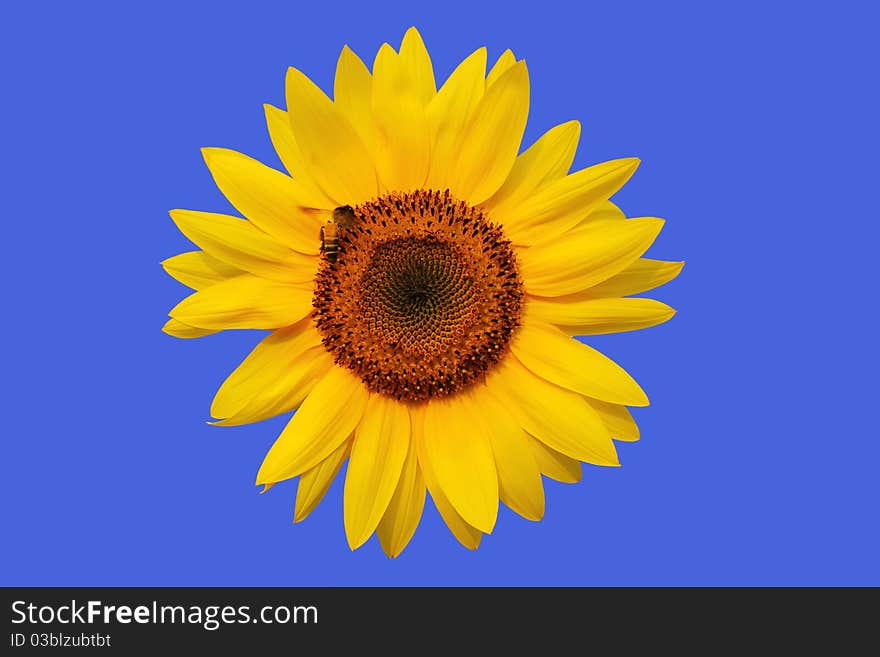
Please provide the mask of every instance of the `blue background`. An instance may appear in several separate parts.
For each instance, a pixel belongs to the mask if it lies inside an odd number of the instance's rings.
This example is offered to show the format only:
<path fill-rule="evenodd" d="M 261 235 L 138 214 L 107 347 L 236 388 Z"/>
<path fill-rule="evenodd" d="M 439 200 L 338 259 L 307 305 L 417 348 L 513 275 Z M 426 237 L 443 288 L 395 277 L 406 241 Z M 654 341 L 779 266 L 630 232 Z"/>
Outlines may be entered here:
<path fill-rule="evenodd" d="M 878 506 L 876 291 L 878 136 L 876 17 L 866 4 L 820 3 L 535 3 L 532 9 L 467 1 L 414 10 L 411 3 L 238 3 L 24 3 L 4 8 L 2 24 L 3 335 L 2 504 L 1 583 L 29 585 L 694 584 L 880 584 Z M 189 342 L 160 333 L 167 311 L 186 291 L 162 272 L 158 261 L 190 248 L 166 215 L 171 207 L 229 211 L 201 161 L 200 146 L 232 147 L 280 167 L 266 134 L 261 103 L 282 104 L 285 66 L 295 64 L 328 90 L 339 50 L 346 41 L 369 62 L 384 39 L 396 44 L 412 23 L 421 29 L 441 80 L 474 48 L 487 44 L 492 59 L 508 46 L 528 61 L 533 88 L 527 143 L 554 124 L 576 117 L 584 126 L 576 167 L 636 154 L 644 164 L 617 200 L 630 215 L 664 216 L 668 225 L 648 255 L 688 261 L 682 277 L 653 294 L 681 310 L 671 322 L 655 329 L 590 340 L 631 370 L 651 395 L 653 406 L 636 411 L 644 440 L 620 446 L 622 469 L 587 468 L 578 486 L 547 482 L 547 518 L 536 525 L 502 510 L 496 530 L 474 554 L 457 545 L 429 503 L 415 538 L 399 560 L 387 560 L 375 539 L 352 554 L 342 528 L 341 478 L 309 521 L 292 525 L 294 481 L 258 496 L 253 476 L 286 417 L 234 430 L 204 424 L 214 390 L 259 338 L 257 332 L 234 332 Z"/>

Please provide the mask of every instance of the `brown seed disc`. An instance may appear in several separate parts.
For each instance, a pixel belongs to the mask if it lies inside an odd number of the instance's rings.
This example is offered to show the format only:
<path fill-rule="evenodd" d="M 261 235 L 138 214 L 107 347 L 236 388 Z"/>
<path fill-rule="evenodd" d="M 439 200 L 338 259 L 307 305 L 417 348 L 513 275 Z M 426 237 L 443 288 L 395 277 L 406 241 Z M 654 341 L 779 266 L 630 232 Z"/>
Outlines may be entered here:
<path fill-rule="evenodd" d="M 339 229 L 336 263 L 323 256 L 315 282 L 314 315 L 323 343 L 338 364 L 352 370 L 370 390 L 407 402 L 418 402 L 454 394 L 478 380 L 504 355 L 513 331 L 519 324 L 523 291 L 513 250 L 497 225 L 491 223 L 481 211 L 453 198 L 448 191 L 421 190 L 409 193 L 393 193 L 355 207 L 352 226 Z"/>

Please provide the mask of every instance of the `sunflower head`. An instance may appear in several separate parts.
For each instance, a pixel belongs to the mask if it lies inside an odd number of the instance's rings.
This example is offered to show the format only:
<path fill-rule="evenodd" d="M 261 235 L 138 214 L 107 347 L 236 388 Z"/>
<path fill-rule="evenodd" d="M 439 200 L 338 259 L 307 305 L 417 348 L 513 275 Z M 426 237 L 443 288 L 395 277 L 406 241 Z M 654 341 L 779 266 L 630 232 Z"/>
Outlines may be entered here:
<path fill-rule="evenodd" d="M 269 135 L 288 173 L 278 172 L 244 155 L 224 149 L 204 149 L 205 160 L 218 186 L 244 218 L 185 210 L 171 211 L 175 224 L 200 248 L 163 261 L 166 272 L 195 291 L 171 309 L 165 332 L 185 339 L 228 329 L 267 329 L 271 331 L 221 385 L 210 410 L 218 425 L 239 425 L 297 410 L 263 461 L 256 480 L 265 487 L 298 476 L 294 520 L 303 520 L 320 501 L 345 462 L 344 521 L 350 546 L 359 548 L 375 531 L 386 554 L 397 557 L 415 532 L 428 493 L 457 540 L 472 550 L 494 526 L 499 500 L 527 519 L 538 520 L 544 515 L 543 475 L 567 483 L 581 479 L 581 463 L 619 465 L 613 440 L 637 440 L 640 434 L 626 406 L 646 406 L 646 394 L 620 366 L 575 337 L 655 326 L 675 313 L 661 302 L 630 296 L 659 286 L 677 276 L 683 264 L 641 257 L 663 227 L 660 218 L 627 218 L 609 199 L 633 174 L 638 161 L 628 157 L 570 172 L 580 131 L 574 120 L 552 128 L 520 153 L 529 103 L 527 65 L 507 50 L 488 71 L 486 49 L 476 50 L 437 88 L 430 59 L 418 32 L 412 27 L 397 50 L 384 43 L 370 69 L 346 46 L 338 60 L 332 100 L 296 68 L 287 72 L 287 110 L 265 106 Z"/>

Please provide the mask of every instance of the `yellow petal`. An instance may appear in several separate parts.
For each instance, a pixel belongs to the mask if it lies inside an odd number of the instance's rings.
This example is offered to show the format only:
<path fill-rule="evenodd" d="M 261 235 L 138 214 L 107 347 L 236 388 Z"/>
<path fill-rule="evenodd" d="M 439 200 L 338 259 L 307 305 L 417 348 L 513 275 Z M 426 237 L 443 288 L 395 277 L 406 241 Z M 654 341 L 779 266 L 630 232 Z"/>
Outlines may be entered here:
<path fill-rule="evenodd" d="M 497 473 L 487 427 L 477 415 L 477 411 L 467 393 L 460 393 L 453 398 L 430 401 L 425 410 L 424 431 L 423 437 L 425 457 L 430 461 L 431 469 L 445 496 L 466 522 L 484 533 L 491 533 L 496 520 L 499 500 Z"/>
<path fill-rule="evenodd" d="M 239 275 L 242 271 L 207 254 L 202 251 L 193 251 L 180 254 L 162 261 L 161 265 L 170 276 L 192 289 L 199 290 Z"/>
<path fill-rule="evenodd" d="M 303 282 L 313 280 L 318 264 L 317 259 L 289 249 L 247 221 L 239 218 L 221 214 L 183 210 L 172 210 L 169 215 L 184 235 L 208 253 L 240 269 L 257 275 L 282 281 Z"/>
<path fill-rule="evenodd" d="M 513 52 L 509 49 L 506 49 L 499 57 L 488 74 L 486 81 L 486 86 L 487 88 L 493 84 L 517 62 Z"/>
<path fill-rule="evenodd" d="M 506 235 L 517 245 L 529 246 L 541 241 L 563 241 L 560 236 L 585 218 L 625 184 L 635 171 L 639 161 L 635 158 L 626 158 L 602 163 L 576 172 L 542 186 L 520 204 L 506 209 L 504 214 L 495 213 L 494 219 L 503 223 Z"/>
<path fill-rule="evenodd" d="M 556 325 L 569 335 L 593 335 L 635 330 L 652 326 L 665 322 L 675 314 L 675 310 L 667 305 L 655 300 L 638 298 L 614 298 L 594 299 L 572 302 L 563 301 L 564 297 L 554 298 L 529 298 L 528 303 L 528 315 L 535 319 Z"/>
<path fill-rule="evenodd" d="M 529 105 L 529 79 L 525 61 L 517 63 L 501 76 L 485 93 L 476 108 L 465 130 L 456 165 L 450 180 L 450 190 L 455 196 L 474 205 L 481 203 L 497 191 L 510 172 L 518 153 L 527 118 Z"/>
<path fill-rule="evenodd" d="M 527 434 L 529 442 L 533 449 L 533 453 L 537 464 L 542 474 L 562 483 L 578 483 L 582 477 L 582 468 L 580 462 L 552 449 L 542 442 Z"/>
<path fill-rule="evenodd" d="M 526 291 L 533 295 L 554 297 L 582 291 L 607 279 L 623 270 L 640 256 L 653 243 L 663 226 L 663 220 L 655 218 L 640 218 L 623 221 L 606 221 L 589 223 L 575 231 L 571 231 L 558 240 L 519 250 L 520 269 Z"/>
<path fill-rule="evenodd" d="M 396 489 L 378 526 L 376 532 L 383 550 L 389 558 L 395 558 L 400 554 L 412 538 L 421 519 L 426 495 L 426 488 L 423 476 L 418 464 L 418 458 L 414 441 L 411 436 L 406 457 Z"/>
<path fill-rule="evenodd" d="M 305 375 L 313 358 L 308 352 L 314 348 L 321 348 L 321 337 L 311 324 L 311 318 L 307 317 L 294 325 L 277 330 L 263 339 L 227 378 L 216 393 L 211 408 L 211 416 L 218 418 L 231 418 L 249 403 L 267 397 L 271 399 L 287 395 Z M 296 407 L 291 405 L 287 410 Z"/>
<path fill-rule="evenodd" d="M 351 434 L 361 419 L 368 395 L 363 383 L 346 369 L 334 366 L 315 387 L 300 407 L 267 454 L 258 473 L 256 483 L 261 484 L 285 480 L 298 475 L 313 467 L 326 458 Z"/>
<path fill-rule="evenodd" d="M 473 389 L 476 406 L 485 418 L 497 470 L 499 492 L 501 501 L 526 519 L 537 521 L 544 516 L 544 492 L 541 477 L 530 442 L 532 440 L 504 407 L 488 391 L 484 386 L 478 386 Z"/>
<path fill-rule="evenodd" d="M 527 317 L 511 342 L 511 349 L 518 359 L 534 374 L 555 384 L 584 395 L 612 403 L 636 406 L 646 406 L 649 402 L 644 392 L 630 375 L 612 360 L 591 347 L 568 336 L 553 326 Z"/>
<path fill-rule="evenodd" d="M 426 116 L 431 134 L 431 161 L 428 177 L 425 184 L 427 188 L 446 189 L 455 166 L 467 122 L 483 95 L 485 86 L 486 48 L 480 48 L 464 60 L 452 73 L 426 108 Z"/>
<path fill-rule="evenodd" d="M 518 156 L 506 180 L 496 193 L 483 204 L 488 211 L 502 217 L 510 213 L 510 210 L 525 200 L 540 187 L 561 178 L 567 174 L 575 155 L 580 133 L 580 122 L 570 121 L 555 127 L 548 131 L 523 153 Z"/>
<path fill-rule="evenodd" d="M 410 421 L 408 407 L 390 398 L 375 394 L 370 396 L 360 423 L 357 428 L 345 482 L 344 495 L 344 523 L 349 546 L 353 550 L 361 546 L 372 534 L 386 510 L 399 481 L 410 443 Z"/>
<path fill-rule="evenodd" d="M 410 85 L 422 106 L 427 105 L 436 94 L 436 86 L 432 64 L 429 54 L 419 33 L 415 27 L 410 27 L 405 34 L 401 44 L 399 58 L 407 76 L 411 81 Z"/>
<path fill-rule="evenodd" d="M 644 258 L 640 258 L 612 277 L 583 292 L 593 298 L 614 297 L 636 294 L 656 288 L 675 278 L 683 268 L 685 262 L 671 262 Z"/>
<path fill-rule="evenodd" d="M 202 152 L 206 163 L 218 187 L 234 207 L 263 231 L 273 236 L 288 247 L 305 254 L 317 254 L 320 246 L 319 238 L 320 224 L 312 215 L 301 209 L 302 200 L 296 196 L 297 189 L 291 178 L 245 155 L 231 150 L 219 148 L 203 148 Z"/>
<path fill-rule="evenodd" d="M 552 384 L 529 371 L 513 357 L 508 356 L 497 366 L 486 382 L 490 389 L 526 431 L 555 450 L 573 458 L 598 465 L 619 465 L 613 443 L 605 426 L 596 412 L 580 395 Z"/>
<path fill-rule="evenodd" d="M 311 312 L 311 290 L 305 287 L 277 282 L 247 274 L 242 274 L 194 293 L 184 299 L 169 312 L 170 316 L 192 326 L 209 329 L 239 329 L 243 328 L 272 329 L 293 324 Z"/>
<path fill-rule="evenodd" d="M 345 116 L 309 78 L 295 68 L 289 68 L 286 80 L 286 94 L 288 113 L 296 142 L 299 146 L 310 174 L 326 194 L 341 204 L 355 205 L 376 196 L 377 188 L 374 165 L 366 148 L 355 130 Z"/>
<path fill-rule="evenodd" d="M 204 329 L 190 326 L 174 319 L 169 319 L 162 329 L 165 333 L 175 337 L 187 339 L 202 337 L 218 332 L 216 330 Z"/>
<path fill-rule="evenodd" d="M 338 60 L 334 84 L 334 103 L 341 113 L 348 121 L 357 133 L 363 143 L 368 150 L 372 150 L 375 138 L 372 114 L 372 76 L 363 61 L 346 45 L 343 49 Z"/>
<path fill-rule="evenodd" d="M 326 458 L 317 465 L 303 473 L 300 477 L 298 483 L 295 503 L 294 518 L 295 523 L 303 521 L 317 506 L 325 495 L 345 460 L 350 455 L 352 440 L 346 440 Z"/>
<path fill-rule="evenodd" d="M 322 346 L 309 348 L 293 363 L 274 380 L 262 379 L 263 386 L 255 389 L 251 395 L 245 399 L 243 404 L 226 418 L 209 423 L 216 426 L 237 426 L 261 421 L 295 409 L 300 406 L 315 387 L 333 366 L 333 360 Z"/>
<path fill-rule="evenodd" d="M 588 403 L 597 411 L 614 439 L 629 442 L 638 441 L 640 436 L 640 431 L 630 412 L 625 406 L 604 402 L 594 399 L 587 399 Z"/>
<path fill-rule="evenodd" d="M 414 72 L 402 56 L 398 56 L 388 44 L 383 44 L 376 57 L 373 72 L 372 101 L 373 120 L 376 126 L 374 152 L 376 171 L 385 188 L 394 191 L 407 191 L 421 188 L 426 178 L 430 161 L 430 134 L 424 106 L 426 101 L 420 96 L 419 84 L 424 81 L 412 77 Z"/>
<path fill-rule="evenodd" d="M 440 514 L 447 526 L 459 542 L 468 549 L 474 550 L 478 547 L 482 537 L 482 532 L 469 524 L 461 517 L 446 497 L 431 468 L 431 464 L 425 453 L 424 429 L 426 405 L 422 405 L 418 407 L 411 408 L 411 417 L 413 437 L 413 442 L 416 448 L 420 468 L 423 474 L 427 488 Z"/>
<path fill-rule="evenodd" d="M 293 184 L 294 194 L 301 204 L 306 207 L 330 209 L 338 205 L 323 192 L 310 176 L 305 160 L 296 142 L 287 112 L 266 103 L 264 107 L 270 139 L 282 163 L 293 178 Z"/>

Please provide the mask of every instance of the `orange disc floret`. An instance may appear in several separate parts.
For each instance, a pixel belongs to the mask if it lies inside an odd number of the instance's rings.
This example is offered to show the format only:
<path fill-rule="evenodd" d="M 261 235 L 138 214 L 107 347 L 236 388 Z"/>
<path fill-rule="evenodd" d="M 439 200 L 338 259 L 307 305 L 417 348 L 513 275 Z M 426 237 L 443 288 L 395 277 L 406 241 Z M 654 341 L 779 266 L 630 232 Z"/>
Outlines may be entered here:
<path fill-rule="evenodd" d="M 336 263 L 323 258 L 317 275 L 313 301 L 316 324 L 325 346 L 337 363 L 355 372 L 370 390 L 405 402 L 418 402 L 453 394 L 482 378 L 505 353 L 513 332 L 520 322 L 523 291 L 514 252 L 499 226 L 490 222 L 480 210 L 452 197 L 448 191 L 423 190 L 407 193 L 392 193 L 355 207 L 352 226 L 339 230 Z"/>

